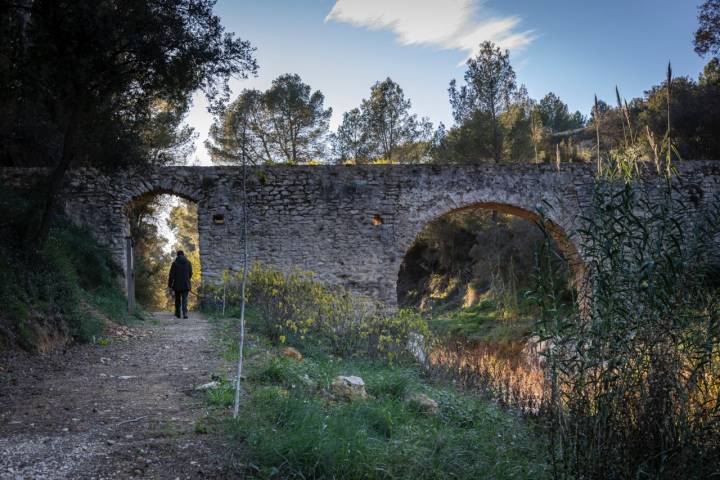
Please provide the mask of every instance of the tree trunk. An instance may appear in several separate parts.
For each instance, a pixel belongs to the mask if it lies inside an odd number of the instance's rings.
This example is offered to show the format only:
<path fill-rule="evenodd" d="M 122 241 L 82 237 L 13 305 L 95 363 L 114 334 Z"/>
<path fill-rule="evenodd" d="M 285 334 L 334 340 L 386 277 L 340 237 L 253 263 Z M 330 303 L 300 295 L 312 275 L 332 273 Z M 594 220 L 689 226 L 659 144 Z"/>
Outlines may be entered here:
<path fill-rule="evenodd" d="M 48 238 L 51 220 L 53 212 L 57 204 L 57 197 L 65 176 L 71 165 L 74 158 L 74 146 L 73 144 L 76 127 L 74 117 L 69 124 L 65 132 L 61 157 L 60 161 L 53 170 L 50 177 L 40 223 L 36 230 L 33 227 L 34 223 L 31 223 L 27 232 L 27 240 L 26 244 L 33 250 L 39 250 Z"/>
<path fill-rule="evenodd" d="M 493 143 L 494 157 L 495 163 L 500 163 L 501 159 L 500 153 L 498 129 L 498 123 L 496 114 L 494 110 L 493 111 L 491 117 L 493 128 Z"/>

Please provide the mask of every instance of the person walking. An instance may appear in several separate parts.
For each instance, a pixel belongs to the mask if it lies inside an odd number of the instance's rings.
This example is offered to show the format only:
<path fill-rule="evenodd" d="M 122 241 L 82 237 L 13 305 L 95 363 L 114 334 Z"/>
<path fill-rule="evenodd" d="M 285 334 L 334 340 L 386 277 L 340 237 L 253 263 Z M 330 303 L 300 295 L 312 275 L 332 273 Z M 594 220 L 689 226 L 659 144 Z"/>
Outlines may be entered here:
<path fill-rule="evenodd" d="M 188 318 L 188 309 L 187 307 L 188 295 L 191 289 L 192 267 L 191 263 L 185 256 L 183 250 L 178 250 L 176 256 L 171 266 L 168 279 L 168 288 L 174 291 L 175 297 L 175 317 L 180 318 L 182 312 L 183 318 Z"/>

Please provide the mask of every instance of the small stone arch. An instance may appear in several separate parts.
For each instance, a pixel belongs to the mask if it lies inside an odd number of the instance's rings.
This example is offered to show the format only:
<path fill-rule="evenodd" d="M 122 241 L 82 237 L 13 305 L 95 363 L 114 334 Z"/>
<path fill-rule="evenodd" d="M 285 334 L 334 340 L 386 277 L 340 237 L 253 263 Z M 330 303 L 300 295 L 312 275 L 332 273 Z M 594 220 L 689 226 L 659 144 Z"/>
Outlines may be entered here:
<path fill-rule="evenodd" d="M 198 229 L 199 231 L 200 199 L 199 193 L 191 186 L 168 179 L 168 180 L 155 184 L 144 181 L 131 183 L 123 190 L 121 195 L 117 196 L 115 210 L 120 213 L 119 218 L 123 238 L 130 238 L 130 216 L 132 209 L 140 203 L 160 195 L 170 195 L 196 204 L 198 208 Z M 134 297 L 135 279 L 129 273 L 130 263 L 135 263 L 134 254 L 128 257 L 127 246 L 120 253 L 118 260 L 122 263 L 125 279 L 124 286 L 129 296 Z M 198 245 L 202 253 L 202 246 Z"/>

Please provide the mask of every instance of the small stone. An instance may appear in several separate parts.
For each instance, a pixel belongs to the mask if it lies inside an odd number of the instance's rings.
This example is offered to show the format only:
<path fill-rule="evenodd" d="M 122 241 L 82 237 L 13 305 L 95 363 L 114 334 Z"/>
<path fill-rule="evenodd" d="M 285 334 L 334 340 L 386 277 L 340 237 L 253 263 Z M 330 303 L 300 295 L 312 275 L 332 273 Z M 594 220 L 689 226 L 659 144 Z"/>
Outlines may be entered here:
<path fill-rule="evenodd" d="M 313 389 L 317 387 L 317 385 L 315 381 L 310 378 L 308 374 L 303 374 L 300 378 L 300 379 L 304 386 L 309 387 L 307 388 Z"/>
<path fill-rule="evenodd" d="M 286 358 L 290 358 L 294 359 L 298 361 L 302 361 L 303 357 L 301 353 L 296 349 L 292 347 L 286 347 L 281 351 L 281 355 Z"/>
<path fill-rule="evenodd" d="M 136 376 L 126 375 L 122 376 L 118 376 L 117 378 L 121 380 L 126 380 L 130 379 L 137 378 Z"/>
<path fill-rule="evenodd" d="M 362 378 L 357 376 L 336 376 L 332 381 L 331 386 L 333 393 L 348 400 L 366 399 L 368 396 L 365 390 L 364 382 Z"/>
<path fill-rule="evenodd" d="M 211 389 L 217 388 L 220 386 L 220 382 L 216 381 L 212 381 L 205 384 L 200 385 L 195 388 L 196 391 L 203 391 Z"/>
<path fill-rule="evenodd" d="M 408 398 L 408 404 L 412 407 L 421 412 L 429 414 L 433 414 L 437 413 L 439 405 L 436 401 L 424 394 L 417 394 Z"/>

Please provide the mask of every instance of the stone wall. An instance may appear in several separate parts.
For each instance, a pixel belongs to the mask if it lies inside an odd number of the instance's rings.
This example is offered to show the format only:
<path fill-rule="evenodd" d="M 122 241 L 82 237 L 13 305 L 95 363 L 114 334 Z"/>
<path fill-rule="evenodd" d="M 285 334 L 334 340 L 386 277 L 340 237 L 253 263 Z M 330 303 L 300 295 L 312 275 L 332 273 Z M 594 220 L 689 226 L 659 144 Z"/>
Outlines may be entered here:
<path fill-rule="evenodd" d="M 451 211 L 472 207 L 484 207 L 535 219 L 538 209 L 543 209 L 566 255 L 579 261 L 581 257 L 573 240 L 591 196 L 594 184 L 594 172 L 591 166 L 583 164 L 566 164 L 558 171 L 550 165 L 489 165 L 467 166 L 438 165 L 316 166 L 281 166 L 252 168 L 248 176 L 250 259 L 286 270 L 296 267 L 315 272 L 321 281 L 344 286 L 395 305 L 397 274 L 406 251 L 426 223 Z M 197 202 L 203 282 L 218 282 L 225 268 L 239 269 L 242 261 L 241 226 L 241 170 L 236 167 L 164 167 L 150 170 L 129 170 L 107 176 L 93 170 L 78 170 L 70 173 L 64 186 L 65 210 L 74 222 L 87 228 L 103 243 L 109 246 L 119 263 L 124 263 L 124 239 L 130 233 L 126 213 L 129 203 L 148 195 L 170 193 Z M 685 162 L 679 165 L 678 186 L 701 207 L 720 191 L 720 162 Z M 0 182 L 13 185 L 27 184 L 40 176 L 40 172 L 26 169 L 0 169 Z M 222 216 L 224 223 L 213 222 L 215 216 Z"/>

